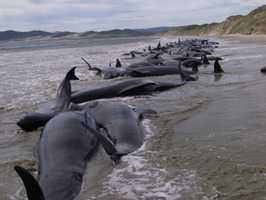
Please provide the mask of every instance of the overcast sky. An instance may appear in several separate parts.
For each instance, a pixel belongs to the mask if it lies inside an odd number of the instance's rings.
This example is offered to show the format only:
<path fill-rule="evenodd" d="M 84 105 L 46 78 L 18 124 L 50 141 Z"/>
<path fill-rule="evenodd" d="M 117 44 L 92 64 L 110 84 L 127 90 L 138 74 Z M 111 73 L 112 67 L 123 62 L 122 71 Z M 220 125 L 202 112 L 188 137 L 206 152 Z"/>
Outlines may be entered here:
<path fill-rule="evenodd" d="M 254 9 L 265 4 L 266 0 L 108 0 L 19 0 L 1 0 L 0 5 L 0 31 L 11 30 L 21 31 L 42 30 L 51 32 L 56 31 L 66 31 L 83 32 L 91 30 L 98 31 L 114 29 L 137 28 L 147 28 L 165 26 L 175 26 L 207 23 L 224 21 L 228 16 L 241 14 L 245 15 Z"/>

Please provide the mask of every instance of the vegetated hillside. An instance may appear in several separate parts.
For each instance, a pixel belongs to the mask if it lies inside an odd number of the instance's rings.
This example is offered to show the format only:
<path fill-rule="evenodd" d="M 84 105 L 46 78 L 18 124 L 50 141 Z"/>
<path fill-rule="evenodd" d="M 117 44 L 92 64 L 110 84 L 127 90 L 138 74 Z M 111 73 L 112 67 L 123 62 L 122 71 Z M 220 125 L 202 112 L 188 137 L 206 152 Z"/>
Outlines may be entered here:
<path fill-rule="evenodd" d="M 264 5 L 252 11 L 247 15 L 245 16 L 241 15 L 231 16 L 229 17 L 224 21 L 220 23 L 213 23 L 209 24 L 197 25 L 182 26 L 172 30 L 160 33 L 160 35 L 166 35 L 170 36 L 179 35 L 218 35 L 237 34 L 241 34 L 248 35 L 252 34 L 261 35 L 266 35 L 266 5 Z"/>

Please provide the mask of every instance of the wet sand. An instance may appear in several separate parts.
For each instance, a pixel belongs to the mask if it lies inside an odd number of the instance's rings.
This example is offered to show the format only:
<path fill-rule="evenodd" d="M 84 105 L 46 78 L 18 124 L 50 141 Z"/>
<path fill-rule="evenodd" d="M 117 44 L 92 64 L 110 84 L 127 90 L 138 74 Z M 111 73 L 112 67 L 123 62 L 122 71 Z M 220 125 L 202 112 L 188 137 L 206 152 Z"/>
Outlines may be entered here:
<path fill-rule="evenodd" d="M 198 89 L 195 95 L 195 101 L 190 103 L 199 108 L 190 111 L 170 112 L 165 112 L 156 122 L 156 124 L 164 124 L 163 129 L 158 126 L 158 134 L 153 138 L 151 143 L 157 145 L 151 146 L 153 150 L 158 152 L 158 156 L 162 161 L 161 166 L 174 170 L 182 168 L 189 169 L 196 172 L 197 176 L 195 185 L 200 185 L 201 192 L 183 195 L 181 199 L 262 199 L 266 197 L 266 130 L 265 122 L 266 118 L 266 95 L 265 91 L 266 79 L 266 74 L 260 73 L 259 69 L 266 64 L 265 58 L 256 58 L 255 54 L 254 57 L 244 61 L 244 63 L 240 63 L 236 58 L 223 65 L 231 65 L 225 70 L 230 74 L 237 74 L 237 76 L 252 76 L 253 78 L 242 81 L 237 84 L 222 85 L 218 87 L 210 87 Z M 266 44 L 266 38 L 262 39 L 257 37 L 235 36 L 225 36 L 230 41 L 238 42 L 242 44 L 253 43 Z M 246 57 L 250 56 L 248 52 L 241 56 Z M 202 97 L 197 99 L 197 95 L 204 96 L 205 100 Z M 225 73 L 221 79 L 227 77 Z M 179 101 L 180 105 L 184 102 Z"/>

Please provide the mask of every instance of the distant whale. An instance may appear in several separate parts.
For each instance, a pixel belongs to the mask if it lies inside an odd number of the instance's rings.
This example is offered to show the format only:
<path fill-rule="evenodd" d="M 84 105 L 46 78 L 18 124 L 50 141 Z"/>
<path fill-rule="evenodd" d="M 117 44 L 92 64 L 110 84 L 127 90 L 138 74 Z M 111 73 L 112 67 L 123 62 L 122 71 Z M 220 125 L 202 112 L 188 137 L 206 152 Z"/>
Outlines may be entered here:
<path fill-rule="evenodd" d="M 263 67 L 259 70 L 264 73 L 266 72 L 266 65 L 265 67 Z"/>
<path fill-rule="evenodd" d="M 100 75 L 101 76 L 105 79 L 107 79 L 116 78 L 116 77 L 125 75 L 125 72 L 124 71 L 120 71 L 116 68 L 121 67 L 121 63 L 117 58 L 116 61 L 116 67 L 112 67 L 110 63 L 109 67 L 98 68 L 96 67 L 91 67 L 91 65 L 83 58 L 81 59 L 87 64 L 89 68 L 87 68 L 91 71 L 96 71 L 96 75 Z"/>
<path fill-rule="evenodd" d="M 66 75 L 59 87 L 55 98 L 51 106 L 51 107 L 46 108 L 42 108 L 33 112 L 28 113 L 20 119 L 17 123 L 17 125 L 26 131 L 32 131 L 37 129 L 40 127 L 44 126 L 47 122 L 49 120 L 60 112 L 67 111 L 68 107 L 70 103 L 71 91 L 71 87 L 70 80 L 78 80 L 78 79 L 75 75 L 75 68 L 77 67 L 73 67 Z"/>

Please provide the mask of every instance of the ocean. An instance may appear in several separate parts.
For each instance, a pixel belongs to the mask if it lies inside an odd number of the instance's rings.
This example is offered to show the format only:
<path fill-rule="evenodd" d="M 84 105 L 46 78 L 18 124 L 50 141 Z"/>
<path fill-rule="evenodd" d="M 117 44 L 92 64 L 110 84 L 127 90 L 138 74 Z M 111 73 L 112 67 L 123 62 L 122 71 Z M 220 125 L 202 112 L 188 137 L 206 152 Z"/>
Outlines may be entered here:
<path fill-rule="evenodd" d="M 0 199 L 7 199 L 18 200 L 27 199 L 25 188 L 20 178 L 13 169 L 14 165 L 21 165 L 37 176 L 37 161 L 35 148 L 40 136 L 41 130 L 26 133 L 15 124 L 26 112 L 30 112 L 50 104 L 54 98 L 60 83 L 70 68 L 77 65 L 76 74 L 81 80 L 71 82 L 73 91 L 85 89 L 89 87 L 124 79 L 128 77 L 106 80 L 88 71 L 86 64 L 82 61 L 81 57 L 85 58 L 92 66 L 99 67 L 108 66 L 110 61 L 114 67 L 116 58 L 120 58 L 123 68 L 137 60 L 121 54 L 134 50 L 141 51 L 149 46 L 155 47 L 159 42 L 163 43 L 189 38 L 209 39 L 220 43 L 212 55 L 222 57 L 220 64 L 225 72 L 221 75 L 213 75 L 213 64 L 199 67 L 200 74 L 192 75 L 198 79 L 194 82 L 188 82 L 184 86 L 161 92 L 156 92 L 152 94 L 129 97 L 114 98 L 109 100 L 121 102 L 133 107 L 151 108 L 157 111 L 159 116 L 145 119 L 141 123 L 146 138 L 143 146 L 137 151 L 122 158 L 120 163 L 114 167 L 102 147 L 88 163 L 81 192 L 76 199 L 81 200 L 97 199 L 101 200 L 124 199 L 165 199 L 169 200 L 184 199 L 266 199 L 266 127 L 265 123 L 266 111 L 266 74 L 260 73 L 260 68 L 266 65 L 266 41 L 251 41 L 227 37 L 135 37 L 128 38 L 91 39 L 83 40 L 24 41 L 1 42 L 0 47 L 1 60 L 0 65 L 0 120 Z M 179 75 L 167 75 L 165 76 L 148 78 L 173 82 L 180 81 Z"/>

